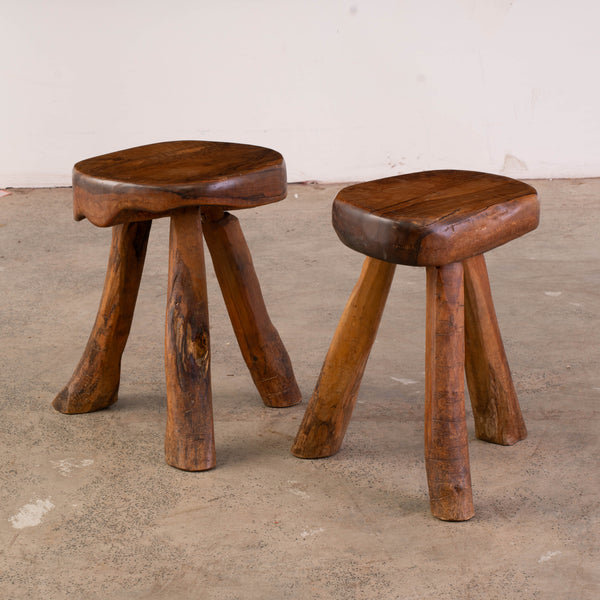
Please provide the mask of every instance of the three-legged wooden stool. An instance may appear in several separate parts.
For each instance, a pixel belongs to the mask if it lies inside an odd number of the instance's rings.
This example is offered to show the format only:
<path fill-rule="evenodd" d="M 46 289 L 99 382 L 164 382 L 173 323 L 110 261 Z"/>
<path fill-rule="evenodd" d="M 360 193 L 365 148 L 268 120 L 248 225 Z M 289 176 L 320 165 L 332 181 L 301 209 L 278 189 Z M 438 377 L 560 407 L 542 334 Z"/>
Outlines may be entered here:
<path fill-rule="evenodd" d="M 463 368 L 466 372 L 478 439 L 510 446 L 527 436 L 505 354 L 494 310 L 483 253 L 537 228 L 540 207 L 533 187 L 505 177 L 465 171 L 432 171 L 393 177 L 351 186 L 340 191 L 333 204 L 333 226 L 344 244 L 368 256 L 338 326 L 291 452 L 302 458 L 328 457 L 339 450 L 349 422 L 368 357 L 374 340 L 397 263 L 427 268 L 426 321 L 425 458 L 432 514 L 443 520 L 467 520 L 474 515 L 472 498 L 465 416 Z"/>
<path fill-rule="evenodd" d="M 282 200 L 286 194 L 286 169 L 282 156 L 273 150 L 249 145 L 216 142 L 178 141 L 143 146 L 88 159 L 75 165 L 73 175 L 74 215 L 77 220 L 87 218 L 97 226 L 114 226 L 111 250 L 101 303 L 86 349 L 69 383 L 57 396 L 52 405 L 64 414 L 84 413 L 105 408 L 117 401 L 121 358 L 128 337 L 141 276 L 152 218 L 171 216 L 165 350 L 167 397 L 166 461 L 171 465 L 191 472 L 215 467 L 215 458 L 210 373 L 209 325 L 203 243 L 204 235 L 240 348 L 258 391 L 267 407 L 288 407 L 302 400 L 287 353 L 268 315 L 249 251 L 237 219 L 225 210 L 249 208 Z"/>

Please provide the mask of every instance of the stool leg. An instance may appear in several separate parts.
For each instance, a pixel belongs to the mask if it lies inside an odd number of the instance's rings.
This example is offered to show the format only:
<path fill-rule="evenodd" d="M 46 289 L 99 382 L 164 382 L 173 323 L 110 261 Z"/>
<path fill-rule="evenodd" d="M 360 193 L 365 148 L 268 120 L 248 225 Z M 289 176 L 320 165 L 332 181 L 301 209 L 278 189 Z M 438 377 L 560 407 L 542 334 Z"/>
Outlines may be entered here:
<path fill-rule="evenodd" d="M 464 325 L 463 294 L 463 268 L 461 263 L 454 263 L 441 267 L 427 266 L 426 352 L 425 439 L 425 458 L 432 514 L 442 520 L 459 521 L 468 520 L 474 514 L 472 497 L 464 400 Z"/>
<path fill-rule="evenodd" d="M 511 375 L 495 313 L 484 256 L 480 255 L 463 261 L 465 277 L 465 295 L 466 369 L 467 381 L 475 422 L 476 435 L 479 439 L 503 445 L 511 445 L 525 438 L 527 434 Z"/>
<path fill-rule="evenodd" d="M 289 407 L 301 402 L 301 396 L 287 351 L 269 317 L 254 268 L 251 255 L 237 218 L 229 213 L 214 209 L 205 209 L 203 216 L 203 230 L 205 239 L 212 258 L 215 270 L 233 328 L 243 356 L 256 386 L 265 404 L 271 407 Z"/>
<path fill-rule="evenodd" d="M 68 414 L 84 413 L 106 408 L 117 401 L 120 378 L 121 357 L 128 338 L 141 278 L 151 224 L 151 220 L 113 226 L 112 242 L 102 297 L 94 325 L 84 352 L 69 382 L 54 399 L 53 406 L 58 411 Z"/>
<path fill-rule="evenodd" d="M 372 258 L 366 258 L 360 277 L 355 286 L 338 325 L 322 368 L 319 378 L 292 448 L 292 454 L 302 458 L 316 458 L 329 456 L 336 453 L 341 446 L 356 400 L 361 381 L 370 351 L 376 335 L 393 277 L 395 265 Z"/>
<path fill-rule="evenodd" d="M 190 471 L 206 470 L 215 466 L 215 454 L 210 373 L 210 357 L 208 307 L 200 209 L 193 207 L 177 211 L 171 216 L 170 231 L 169 266 L 165 345 L 165 355 L 167 398 L 167 422 L 165 444 L 166 460 L 171 466 Z"/>

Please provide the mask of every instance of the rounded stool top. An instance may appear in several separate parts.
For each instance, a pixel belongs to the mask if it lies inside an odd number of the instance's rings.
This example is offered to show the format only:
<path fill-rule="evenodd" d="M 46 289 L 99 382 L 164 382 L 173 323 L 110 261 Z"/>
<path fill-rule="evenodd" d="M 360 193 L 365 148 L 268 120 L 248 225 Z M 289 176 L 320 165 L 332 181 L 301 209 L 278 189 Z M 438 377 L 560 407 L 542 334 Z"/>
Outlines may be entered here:
<path fill-rule="evenodd" d="M 77 220 L 87 218 L 97 226 L 108 226 L 125 222 L 151 219 L 164 216 L 178 208 L 201 205 L 218 206 L 224 209 L 241 209 L 279 201 L 286 196 L 286 169 L 282 154 L 270 149 L 243 144 L 203 141 L 173 141 L 146 145 L 110 153 L 78 162 L 73 169 L 74 215 Z"/>
<path fill-rule="evenodd" d="M 502 176 L 468 171 L 442 170 L 408 174 L 361 183 L 342 189 L 333 203 L 333 226 L 343 243 L 351 248 L 369 256 L 389 262 L 417 266 L 435 265 L 440 266 L 480 254 L 535 229 L 539 221 L 539 205 L 535 189 L 527 184 Z"/>

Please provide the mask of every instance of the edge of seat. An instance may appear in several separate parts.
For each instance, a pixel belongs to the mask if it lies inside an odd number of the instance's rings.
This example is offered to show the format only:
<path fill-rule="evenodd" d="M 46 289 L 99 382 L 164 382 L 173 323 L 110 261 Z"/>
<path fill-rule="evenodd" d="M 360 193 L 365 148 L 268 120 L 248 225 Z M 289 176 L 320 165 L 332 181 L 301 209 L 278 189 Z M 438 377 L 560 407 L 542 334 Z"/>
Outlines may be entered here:
<path fill-rule="evenodd" d="M 504 202 L 494 203 L 478 212 L 470 219 L 463 218 L 454 221 L 450 218 L 432 223 L 417 219 L 397 220 L 370 212 L 338 197 L 334 201 L 332 209 L 333 226 L 340 240 L 349 247 L 368 256 L 389 262 L 414 266 L 442 265 L 460 261 L 490 250 L 534 230 L 539 224 L 539 202 L 536 190 L 527 184 L 521 182 L 524 192 Z"/>
<path fill-rule="evenodd" d="M 243 209 L 276 202 L 285 199 L 287 192 L 286 166 L 282 155 L 274 150 L 263 148 L 273 154 L 274 160 L 261 168 L 242 170 L 230 174 L 189 183 L 171 183 L 159 184 L 128 182 L 87 173 L 85 167 L 87 162 L 120 154 L 116 152 L 80 161 L 74 166 L 72 175 L 73 187 L 73 213 L 76 220 L 89 219 L 95 226 L 106 227 L 125 222 L 153 219 L 168 215 L 179 208 L 194 206 L 218 206 L 226 210 Z M 142 146 L 130 150 L 161 145 L 161 143 Z"/>

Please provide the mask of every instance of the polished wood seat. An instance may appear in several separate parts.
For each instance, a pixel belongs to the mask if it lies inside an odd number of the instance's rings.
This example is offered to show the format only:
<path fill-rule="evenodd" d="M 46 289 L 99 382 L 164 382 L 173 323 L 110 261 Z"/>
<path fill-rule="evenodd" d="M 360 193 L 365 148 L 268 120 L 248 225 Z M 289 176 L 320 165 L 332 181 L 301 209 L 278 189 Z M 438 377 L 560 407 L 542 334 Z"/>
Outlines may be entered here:
<path fill-rule="evenodd" d="M 510 178 L 468 171 L 431 171 L 393 177 L 351 186 L 340 191 L 333 204 L 333 225 L 340 239 L 349 247 L 368 256 L 335 333 L 314 392 L 291 451 L 302 459 L 330 456 L 340 449 L 356 400 L 360 383 L 390 288 L 396 264 L 427 267 L 426 314 L 425 458 L 432 513 L 441 520 L 467 520 L 474 515 L 470 475 L 464 400 L 464 369 L 466 373 L 478 439 L 510 446 L 527 436 L 497 323 L 483 253 L 537 228 L 540 209 L 535 188 Z"/>
<path fill-rule="evenodd" d="M 222 210 L 249 208 L 282 200 L 286 195 L 286 170 L 283 158 L 277 151 L 257 146 L 220 142 L 176 141 L 152 144 L 111 153 L 82 161 L 76 164 L 73 171 L 74 213 L 76 221 L 86 218 L 96 225 L 103 227 L 120 223 L 158 218 L 185 207 L 216 207 Z"/>
<path fill-rule="evenodd" d="M 70 381 L 54 400 L 53 407 L 66 414 L 83 413 L 105 408 L 117 401 L 121 358 L 129 333 L 143 267 L 152 218 L 171 216 L 165 347 L 167 398 L 166 460 L 170 465 L 189 471 L 207 470 L 216 465 L 211 395 L 209 325 L 203 243 L 205 239 L 241 351 L 258 390 L 266 406 L 285 407 L 300 403 L 301 397 L 285 347 L 268 316 L 251 257 L 237 218 L 225 211 L 253 207 L 282 200 L 286 195 L 286 171 L 283 156 L 272 150 L 250 145 L 216 142 L 180 141 L 147 145 L 84 160 L 75 165 L 73 175 L 74 215 L 77 220 L 86 218 L 98 226 L 113 226 L 112 244 L 101 303 L 88 344 Z"/>

